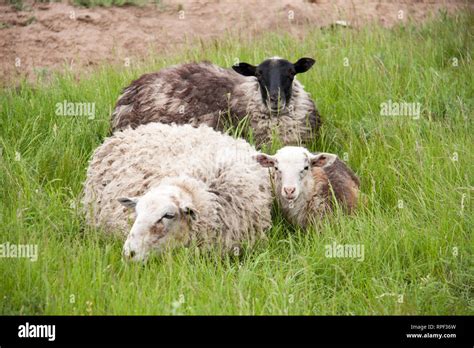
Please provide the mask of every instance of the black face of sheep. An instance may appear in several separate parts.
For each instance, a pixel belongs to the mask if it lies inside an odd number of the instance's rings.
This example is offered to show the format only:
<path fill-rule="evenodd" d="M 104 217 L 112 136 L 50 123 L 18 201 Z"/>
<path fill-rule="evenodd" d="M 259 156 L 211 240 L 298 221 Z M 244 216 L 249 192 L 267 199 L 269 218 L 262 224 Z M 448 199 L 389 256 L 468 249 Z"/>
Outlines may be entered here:
<path fill-rule="evenodd" d="M 278 58 L 272 58 L 264 61 L 256 67 L 247 63 L 240 63 L 232 67 L 236 72 L 245 76 L 254 76 L 258 80 L 263 101 L 272 114 L 277 114 L 284 109 L 291 99 L 293 80 L 296 74 L 305 72 L 311 68 L 315 61 L 313 58 L 301 58 L 294 64 L 284 59 Z"/>

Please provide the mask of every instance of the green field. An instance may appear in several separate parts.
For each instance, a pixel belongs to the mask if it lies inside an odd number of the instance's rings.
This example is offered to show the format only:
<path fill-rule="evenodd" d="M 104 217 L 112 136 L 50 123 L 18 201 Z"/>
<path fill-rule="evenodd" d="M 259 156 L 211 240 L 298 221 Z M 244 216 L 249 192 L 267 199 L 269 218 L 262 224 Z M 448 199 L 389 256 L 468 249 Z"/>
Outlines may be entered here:
<path fill-rule="evenodd" d="M 474 133 L 472 121 L 474 106 L 473 56 L 474 14 L 467 12 L 450 17 L 443 13 L 426 23 L 385 29 L 379 27 L 312 29 L 302 41 L 280 34 L 268 34 L 253 41 L 230 38 L 199 44 L 176 56 L 152 56 L 143 64 L 117 67 L 107 66 L 80 78 L 65 74 L 58 75 L 48 82 L 26 83 L 0 92 L 0 243 L 38 245 L 37 262 L 22 258 L 0 258 L 0 314 L 74 314 L 78 315 L 119 314 L 300 314 L 304 315 L 441 314 L 474 314 L 473 215 Z M 324 122 L 320 137 L 310 146 L 311 150 L 333 152 L 344 158 L 359 176 L 369 202 L 353 216 L 335 215 L 317 228 L 294 230 L 282 218 L 276 206 L 274 210 L 274 227 L 268 232 L 269 240 L 237 257 L 220 257 L 218 253 L 201 255 L 192 250 L 183 249 L 151 259 L 147 264 L 127 264 L 121 260 L 122 241 L 85 226 L 79 204 L 89 156 L 108 134 L 110 112 L 121 89 L 142 74 L 176 63 L 206 59 L 223 66 L 231 66 L 236 58 L 255 64 L 274 54 L 294 61 L 303 56 L 312 56 L 318 61 L 309 72 L 299 77 L 318 105 Z M 95 118 L 56 116 L 56 104 L 65 101 L 95 103 Z M 421 116 L 381 116 L 381 104 L 390 102 L 421 103 Z M 326 246 L 334 243 L 364 246 L 364 259 L 326 257 Z"/>

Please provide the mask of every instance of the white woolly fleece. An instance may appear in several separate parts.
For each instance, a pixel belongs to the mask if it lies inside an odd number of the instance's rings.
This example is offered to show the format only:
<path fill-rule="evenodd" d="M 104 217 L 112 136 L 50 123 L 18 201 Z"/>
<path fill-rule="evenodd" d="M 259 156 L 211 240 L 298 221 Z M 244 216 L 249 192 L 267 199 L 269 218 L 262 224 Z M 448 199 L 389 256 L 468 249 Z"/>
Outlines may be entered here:
<path fill-rule="evenodd" d="M 258 165 L 252 157 L 257 151 L 243 139 L 236 139 L 218 132 L 206 126 L 195 128 L 190 125 L 167 125 L 159 123 L 149 123 L 133 130 L 129 128 L 119 132 L 108 138 L 95 151 L 90 162 L 84 187 L 83 203 L 88 224 L 98 227 L 102 227 L 108 232 L 116 232 L 124 236 L 129 232 L 136 214 L 123 206 L 116 200 L 121 197 L 135 197 L 144 195 L 148 191 L 164 182 L 173 184 L 190 194 L 199 213 L 197 219 L 191 222 L 190 233 L 185 243 L 194 240 L 206 245 L 218 244 L 230 248 L 265 237 L 264 231 L 271 226 L 270 208 L 272 199 L 267 170 Z"/>

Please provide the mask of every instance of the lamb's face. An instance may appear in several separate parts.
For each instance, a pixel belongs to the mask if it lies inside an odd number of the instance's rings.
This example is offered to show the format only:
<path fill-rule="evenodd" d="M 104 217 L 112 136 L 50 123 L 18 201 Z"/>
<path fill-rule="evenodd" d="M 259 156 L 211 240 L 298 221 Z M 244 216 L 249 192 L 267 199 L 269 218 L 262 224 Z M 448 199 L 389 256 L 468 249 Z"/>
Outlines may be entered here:
<path fill-rule="evenodd" d="M 314 179 L 311 168 L 316 167 L 323 167 L 332 163 L 336 158 L 334 154 L 321 153 L 314 155 L 310 153 L 307 149 L 300 147 L 287 146 L 281 149 L 273 156 L 262 154 L 256 156 L 257 161 L 264 167 L 273 168 L 272 173 L 279 198 L 287 202 L 297 201 L 301 196 L 301 192 L 310 192 Z"/>
<path fill-rule="evenodd" d="M 240 63 L 232 67 L 235 71 L 245 76 L 253 76 L 257 78 L 259 84 L 263 102 L 271 113 L 277 115 L 283 111 L 289 103 L 292 95 L 292 87 L 294 78 L 296 74 L 305 72 L 311 68 L 315 61 L 310 58 L 302 58 L 294 64 L 284 59 L 276 57 L 264 61 L 256 67 L 247 63 Z"/>
<path fill-rule="evenodd" d="M 196 213 L 194 208 L 189 200 L 180 190 L 173 186 L 166 185 L 162 185 L 150 191 L 140 198 L 123 198 L 119 199 L 120 203 L 128 207 L 136 209 L 136 219 L 124 245 L 123 252 L 125 258 L 135 261 L 144 261 L 152 251 L 161 251 L 167 247 L 173 247 L 181 245 L 185 243 L 189 234 L 191 220 L 195 217 Z"/>

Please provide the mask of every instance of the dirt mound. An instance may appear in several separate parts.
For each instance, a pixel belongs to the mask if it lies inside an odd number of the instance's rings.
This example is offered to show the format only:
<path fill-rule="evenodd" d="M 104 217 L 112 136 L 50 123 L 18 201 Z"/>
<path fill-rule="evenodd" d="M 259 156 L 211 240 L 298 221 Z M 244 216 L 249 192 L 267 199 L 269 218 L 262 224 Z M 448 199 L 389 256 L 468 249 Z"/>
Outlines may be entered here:
<path fill-rule="evenodd" d="M 27 10 L 19 11 L 6 4 L 0 5 L 0 83 L 7 85 L 24 75 L 31 79 L 40 74 L 48 74 L 50 70 L 65 69 L 78 70 L 104 63 L 120 63 L 131 57 L 141 58 L 152 48 L 159 51 L 178 49 L 194 38 L 205 40 L 218 37 L 228 32 L 245 32 L 252 35 L 279 29 L 287 31 L 296 36 L 301 36 L 308 26 L 327 26 L 338 20 L 349 21 L 354 27 L 372 21 L 387 27 L 410 18 L 420 21 L 428 17 L 430 13 L 443 9 L 451 12 L 465 6 L 470 1 L 433 1 L 389 2 L 356 0 L 352 1 L 292 0 L 248 0 L 244 1 L 224 0 L 165 0 L 156 5 L 102 8 L 82 8 L 63 3 L 28 3 Z"/>

